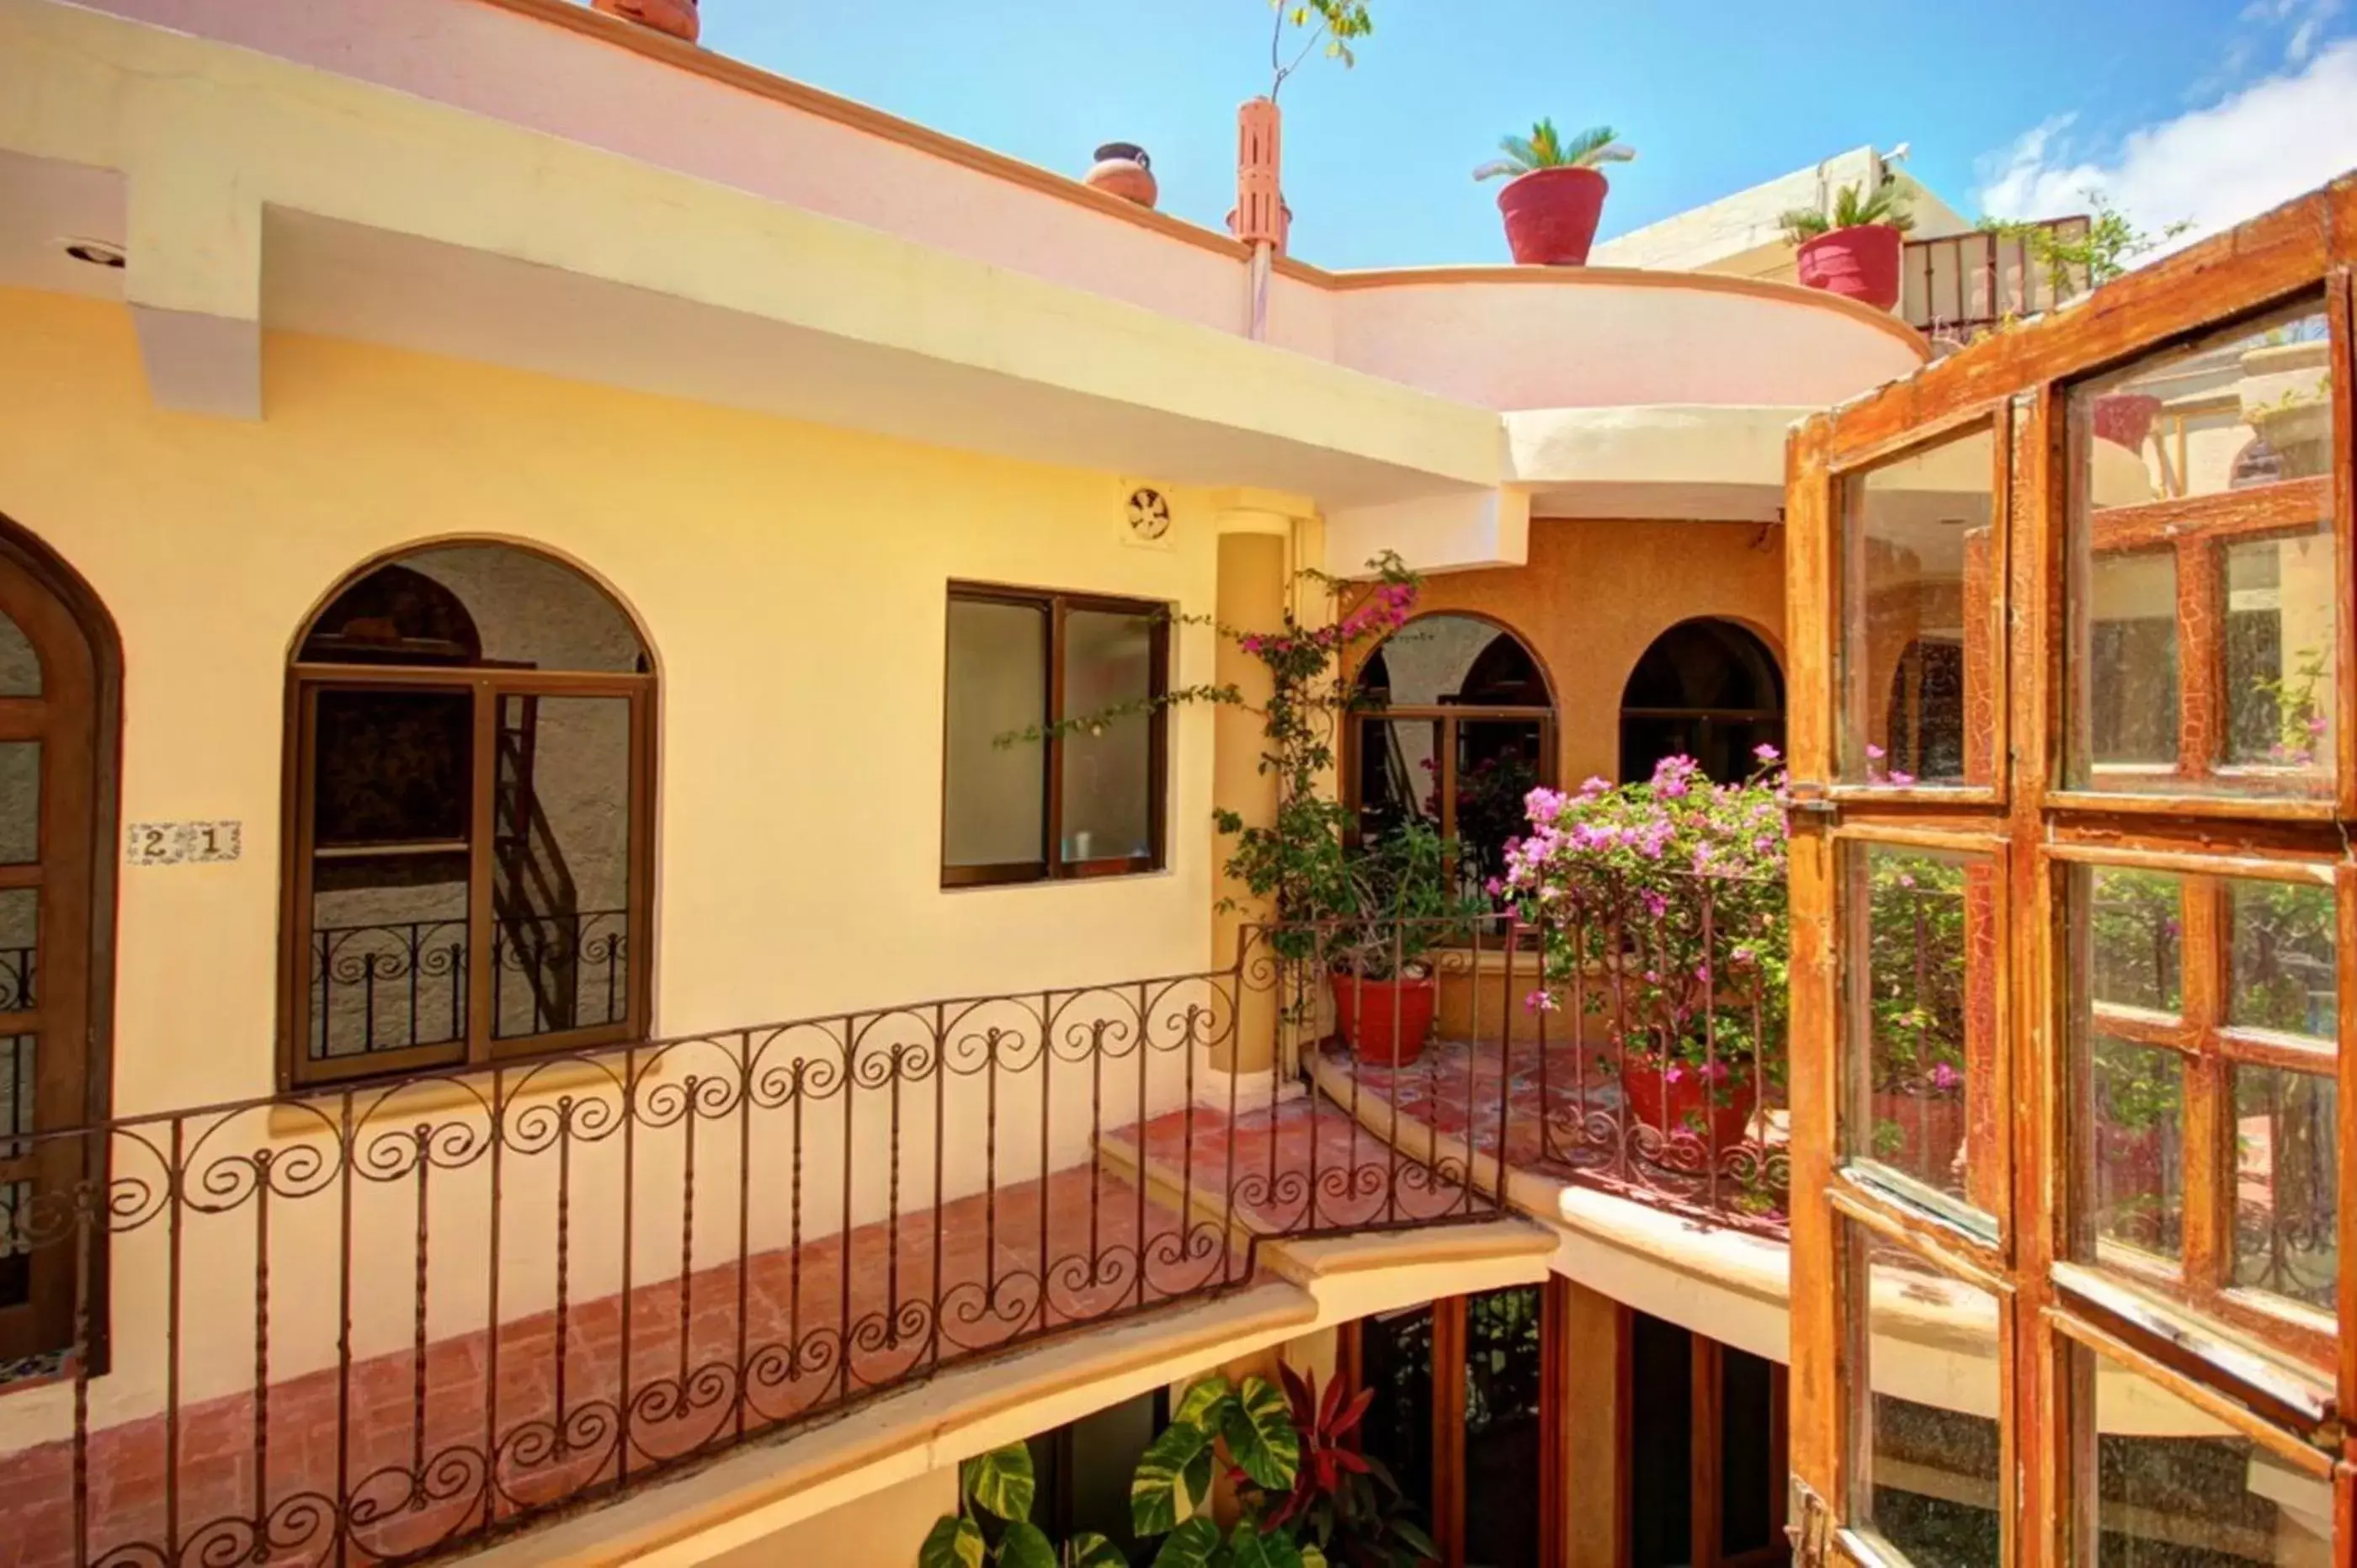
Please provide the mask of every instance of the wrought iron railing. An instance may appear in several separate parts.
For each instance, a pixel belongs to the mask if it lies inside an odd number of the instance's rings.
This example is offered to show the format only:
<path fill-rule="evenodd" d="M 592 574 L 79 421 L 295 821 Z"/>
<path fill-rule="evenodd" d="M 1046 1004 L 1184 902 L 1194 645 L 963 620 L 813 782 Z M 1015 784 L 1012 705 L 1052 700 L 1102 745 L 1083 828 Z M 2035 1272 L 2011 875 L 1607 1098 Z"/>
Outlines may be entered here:
<path fill-rule="evenodd" d="M 468 921 L 462 918 L 322 927 L 312 931 L 309 978 L 309 1054 L 315 1061 L 464 1040 L 468 1029 Z M 607 909 L 545 915 L 504 914 L 494 918 L 491 1014 L 495 1038 L 511 1039 L 622 1021 L 629 1015 L 629 910 Z M 0 950 L 0 989 L 8 983 L 5 950 Z"/>
<path fill-rule="evenodd" d="M 1177 977 L 860 1011 L 465 1071 L 428 1072 L 17 1137 L 28 1176 L 0 1204 L 5 1321 L 38 1336 L 0 1398 L 0 1538 L 13 1564 L 366 1563 L 412 1560 L 468 1547 L 979 1356 L 1245 1283 L 1264 1240 L 1494 1217 L 1501 1205 L 1496 1166 L 1434 1144 L 1407 1152 L 1301 1087 L 1298 1053 L 1323 1026 L 1299 941 L 1257 937 L 1227 969 Z M 1473 1144 L 1501 1145 L 1504 1101 L 1473 1113 Z"/>
<path fill-rule="evenodd" d="M 1937 342 L 1966 343 L 2007 321 L 2042 313 L 2090 290 L 2085 264 L 2055 256 L 2053 243 L 2067 247 L 2087 236 L 2089 219 L 2080 216 L 2041 221 L 2002 233 L 1987 230 L 1905 242 L 1902 257 L 1900 316 Z"/>

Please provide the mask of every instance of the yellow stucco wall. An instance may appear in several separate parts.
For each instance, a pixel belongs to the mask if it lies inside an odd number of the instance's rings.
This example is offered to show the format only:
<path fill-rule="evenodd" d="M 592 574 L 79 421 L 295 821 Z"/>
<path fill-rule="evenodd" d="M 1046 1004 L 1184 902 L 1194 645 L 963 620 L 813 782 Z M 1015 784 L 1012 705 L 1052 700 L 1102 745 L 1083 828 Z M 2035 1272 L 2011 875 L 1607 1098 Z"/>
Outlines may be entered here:
<path fill-rule="evenodd" d="M 1592 775 L 1618 779 L 1620 699 L 1629 676 L 1650 644 L 1664 631 L 1688 618 L 1713 617 L 1734 620 L 1759 634 L 1783 664 L 1782 530 L 1752 523 L 1540 518 L 1532 521 L 1527 566 L 1437 575 L 1426 580 L 1415 613 L 1467 610 L 1490 616 L 1519 634 L 1539 659 L 1555 694 L 1558 716 L 1558 778 L 1569 787 Z"/>
<path fill-rule="evenodd" d="M 1208 611 L 1215 594 L 1216 540 L 1204 498 L 1178 490 L 1170 549 L 1128 545 L 1114 476 L 1016 464 L 351 344 L 272 336 L 266 419 L 248 424 L 156 411 L 121 307 L 0 290 L 0 405 L 15 411 L 11 440 L 0 445 L 0 510 L 83 573 L 115 618 L 124 649 L 124 819 L 237 819 L 245 831 L 235 864 L 123 869 L 116 951 L 114 1110 L 120 1115 L 267 1093 L 274 1082 L 284 673 L 292 637 L 317 599 L 359 562 L 410 541 L 476 533 L 530 541 L 581 563 L 640 616 L 662 680 L 652 967 L 655 1033 L 669 1036 L 887 1003 L 1198 971 L 1210 961 L 1211 714 L 1184 708 L 1170 722 L 1169 870 L 1151 876 L 952 892 L 938 887 L 945 583 L 964 578 L 1119 593 Z M 192 1245 L 183 1355 L 189 1399 L 232 1387 L 250 1371 L 251 1247 L 210 1228 Z M 114 1372 L 97 1388 L 99 1423 L 150 1409 L 161 1384 L 162 1238 L 153 1226 L 115 1247 Z M 855 1223 L 882 1213 L 888 1130 L 872 1106 L 852 1129 L 812 1132 L 811 1234 L 825 1230 L 842 1136 L 866 1148 Z M 676 1267 L 677 1150 L 641 1140 L 640 1280 Z M 274 1377 L 334 1363 L 334 1291 L 290 1294 L 272 1314 Z M 272 1242 L 278 1258 L 336 1256 L 332 1204 L 287 1204 Z M 0 1444 L 61 1434 L 69 1389 L 9 1401 Z M 436 1282 L 436 1334 L 480 1324 L 480 1270 L 450 1269 Z M 436 1234 L 479 1232 L 482 1170 L 436 1188 Z M 356 1303 L 360 1354 L 402 1344 L 406 1305 L 368 1292 Z M 617 1247 L 603 1224 L 580 1239 L 572 1283 L 580 1297 L 612 1289 Z M 1090 1098 L 1058 1090 L 1054 1164 L 1085 1158 Z M 502 1316 L 544 1309 L 554 1273 L 544 1260 L 512 1266 Z M 966 1122 L 944 1152 L 948 1196 L 981 1186 L 979 1137 Z M 1211 679 L 1209 629 L 1178 630 L 1173 682 Z M 910 1121 L 900 1159 L 910 1192 L 932 1187 L 928 1131 Z M 544 1203 L 549 1173 L 511 1161 L 508 1204 Z M 733 1155 L 719 1148 L 699 1155 L 699 1182 L 734 1188 Z M 404 1220 L 364 1206 L 355 1233 L 406 1237 Z M 221 1151 L 265 1134 L 252 1118 L 215 1140 Z M 697 1263 L 717 1262 L 726 1227 L 706 1227 Z M 753 1243 L 776 1246 L 780 1216 L 763 1213 Z M 1008 1121 L 1010 1148 L 1042 1144 Z M 576 1165 L 575 1184 L 612 1178 Z"/>

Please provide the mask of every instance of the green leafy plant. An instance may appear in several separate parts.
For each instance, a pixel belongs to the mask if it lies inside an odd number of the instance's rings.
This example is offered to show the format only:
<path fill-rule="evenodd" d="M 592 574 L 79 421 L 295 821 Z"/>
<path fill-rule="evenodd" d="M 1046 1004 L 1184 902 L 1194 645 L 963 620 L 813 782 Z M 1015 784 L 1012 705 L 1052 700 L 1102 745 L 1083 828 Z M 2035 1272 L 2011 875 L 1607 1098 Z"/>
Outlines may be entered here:
<path fill-rule="evenodd" d="M 2192 227 L 2189 220 L 2166 224 L 2158 236 L 2144 231 L 2117 210 L 2099 190 L 2083 191 L 2090 205 L 2088 226 L 2083 234 L 2063 234 L 2045 223 L 2016 220 L 1982 219 L 1980 230 L 2021 242 L 2031 260 L 2046 270 L 2057 298 L 2079 286 L 2097 287 L 2124 274 L 2136 261 Z"/>
<path fill-rule="evenodd" d="M 1270 1518 L 1276 1526 L 1297 1521 L 1313 1544 L 1330 1559 L 1358 1568 L 1410 1568 L 1442 1557 L 1432 1540 L 1405 1515 L 1405 1496 L 1379 1458 L 1360 1451 L 1351 1439 L 1375 1397 L 1372 1388 L 1345 1399 L 1346 1386 L 1340 1379 L 1330 1381 L 1321 1400 L 1314 1379 L 1279 1365 L 1293 1422 L 1301 1438 L 1301 1457 L 1292 1490 Z"/>
<path fill-rule="evenodd" d="M 1462 858 L 1456 842 L 1444 839 L 1426 820 L 1412 817 L 1374 843 L 1349 854 L 1342 865 L 1347 894 L 1340 920 L 1331 927 L 1327 950 L 1330 968 L 1371 980 L 1388 980 L 1404 973 L 1421 973 L 1422 959 L 1435 946 L 1450 936 L 1467 934 L 1490 909 L 1482 900 L 1463 891 L 1458 878 Z"/>
<path fill-rule="evenodd" d="M 1499 145 L 1504 156 L 1478 166 L 1472 176 L 1477 181 L 1498 177 L 1514 177 L 1545 168 L 1593 168 L 1603 163 L 1632 161 L 1635 151 L 1616 139 L 1616 132 L 1609 125 L 1597 125 L 1565 140 L 1550 119 L 1542 119 L 1534 125 L 1529 135 L 1506 135 Z"/>
<path fill-rule="evenodd" d="M 1038 1489 L 1028 1446 L 1019 1442 L 1002 1446 L 960 1465 L 960 1511 L 940 1518 L 919 1548 L 918 1568 L 1128 1568 L 1123 1554 L 1101 1535 L 1084 1531 L 1059 1549 L 1028 1517 Z M 996 1521 L 995 1545 L 984 1525 L 985 1518 Z"/>
<path fill-rule="evenodd" d="M 1295 1526 L 1274 1516 L 1274 1509 L 1293 1495 L 1302 1459 L 1302 1439 L 1284 1394 L 1264 1379 L 1247 1376 L 1239 1386 L 1215 1375 L 1192 1384 L 1174 1412 L 1171 1424 L 1149 1446 L 1135 1470 L 1131 1491 L 1132 1524 L 1137 1537 L 1163 1537 L 1153 1568 L 1327 1568 L 1327 1557 L 1317 1545 L 1299 1542 Z M 1225 1474 L 1236 1503 L 1236 1521 L 1224 1531 L 1210 1512 L 1215 1469 Z"/>
<path fill-rule="evenodd" d="M 1368 0 L 1271 0 L 1276 17 L 1270 42 L 1271 85 L 1266 95 L 1274 102 L 1285 81 L 1322 45 L 1325 57 L 1338 60 L 1347 70 L 1356 62 L 1352 45 L 1373 31 Z M 1286 35 L 1288 25 L 1305 36 L 1302 47 L 1288 62 L 1285 58 Z"/>
<path fill-rule="evenodd" d="M 1857 183 L 1846 186 L 1837 191 L 1831 213 L 1816 208 L 1795 208 L 1781 214 L 1777 222 L 1787 239 L 1796 243 L 1836 231 L 1878 225 L 1907 232 L 1914 227 L 1907 194 L 1895 179 L 1878 184 L 1869 195 Z"/>

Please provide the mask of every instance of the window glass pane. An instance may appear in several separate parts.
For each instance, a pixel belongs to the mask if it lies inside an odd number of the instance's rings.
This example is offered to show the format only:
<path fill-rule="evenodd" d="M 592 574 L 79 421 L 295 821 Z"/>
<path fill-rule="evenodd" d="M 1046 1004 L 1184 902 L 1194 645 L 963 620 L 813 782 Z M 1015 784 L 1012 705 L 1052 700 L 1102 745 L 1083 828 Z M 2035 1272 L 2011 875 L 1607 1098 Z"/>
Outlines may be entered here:
<path fill-rule="evenodd" d="M 2077 1387 L 2093 1390 L 2079 1441 L 2072 1444 L 2075 1492 L 2093 1496 L 2096 1539 L 2080 1544 L 2079 1562 L 2087 1568 L 2232 1568 L 2238 1564 L 2281 1564 L 2287 1568 L 2323 1568 L 2332 1562 L 2333 1502 L 2330 1482 L 2295 1469 L 2267 1450 L 2144 1376 L 2086 1348 L 2072 1347 Z"/>
<path fill-rule="evenodd" d="M 1048 718 L 1048 615 L 1041 606 L 952 598 L 949 606 L 945 763 L 944 864 L 952 867 L 1045 864 L 1044 833 L 1046 746 L 1035 739 L 1001 746 L 999 738 L 1043 725 Z"/>
<path fill-rule="evenodd" d="M 1851 1259 L 1854 1398 L 1849 1434 L 1858 1493 L 1852 1498 L 1852 1517 L 1918 1568 L 1987 1568 L 2000 1562 L 2003 1509 L 1996 1298 L 1986 1292 L 1946 1277 L 1849 1221 L 1846 1232 Z"/>
<path fill-rule="evenodd" d="M 0 1309 L 23 1305 L 31 1299 L 31 1243 L 24 1233 L 34 1220 L 35 1185 L 30 1181 L 0 1182 Z"/>
<path fill-rule="evenodd" d="M 1992 779 L 1996 585 L 2001 564 L 1994 559 L 1992 531 L 1995 436 L 1982 428 L 1850 478 L 1844 487 L 1842 663 L 1846 713 L 1839 737 L 1841 777 L 1852 782 L 1930 785 L 1986 784 Z"/>
<path fill-rule="evenodd" d="M 2331 1038 L 2337 1034 L 2335 899 L 2331 888 L 2313 884 L 2235 879 L 2228 882 L 2231 968 L 2225 1018 L 2233 1026 Z"/>
<path fill-rule="evenodd" d="M 1097 726 L 1066 734 L 1062 748 L 1061 855 L 1069 863 L 1112 859 L 1149 859 L 1155 854 L 1151 805 L 1153 789 L 1151 723 L 1143 706 L 1154 694 L 1154 649 L 1162 633 L 1161 623 L 1135 613 L 1072 609 L 1065 616 L 1063 646 L 1064 714 L 1078 720 L 1125 706 L 1135 708 Z"/>
<path fill-rule="evenodd" d="M 38 1038 L 30 1034 L 0 1036 L 0 1134 L 27 1133 L 37 1130 Z M 0 1141 L 0 1158 L 18 1157 L 25 1151 L 10 1142 Z"/>
<path fill-rule="evenodd" d="M 2176 875 L 2142 870 L 2097 867 L 2079 877 L 2089 902 L 2091 950 L 2088 969 L 2092 999 L 2100 1006 L 2122 1007 L 2174 1015 L 2182 1008 L 2182 883 Z"/>
<path fill-rule="evenodd" d="M 30 864 L 39 858 L 39 827 L 41 743 L 37 740 L 0 742 L 0 865 Z"/>
<path fill-rule="evenodd" d="M 2065 585 L 2072 626 L 2068 779 L 2074 787 L 2212 794 L 2328 795 L 2332 788 L 2333 670 L 2337 643 L 2330 494 L 2315 481 L 2330 474 L 2331 386 L 2325 317 L 2312 303 L 2148 358 L 2123 372 L 2072 389 L 2071 537 Z"/>
<path fill-rule="evenodd" d="M 459 1040 L 466 1036 L 473 758 L 473 696 L 467 690 L 321 690 L 316 699 L 313 792 L 314 825 L 307 1049 L 315 1061 Z"/>
<path fill-rule="evenodd" d="M 1548 707 L 1550 700 L 1536 661 L 1518 639 L 1491 621 L 1468 616 L 1441 614 L 1418 618 L 1385 639 L 1361 669 L 1358 697 L 1361 706 L 1415 706 L 1452 705 Z"/>
<path fill-rule="evenodd" d="M 1985 857 L 1868 844 L 1846 845 L 1845 905 L 1848 943 L 1848 1106 L 1844 1127 L 1845 1151 L 1851 1160 L 1900 1181 L 1917 1198 L 1989 1208 L 1971 1168 L 1967 1131 L 1975 1095 L 1986 1094 L 1996 1047 L 1995 962 L 1998 888 L 1994 865 Z"/>
<path fill-rule="evenodd" d="M 2233 764 L 2329 776 L 2332 753 L 2334 612 L 2331 540 L 2321 532 L 2230 545 L 2224 552 L 2227 596 L 2224 646 L 2226 759 Z"/>
<path fill-rule="evenodd" d="M 42 671 L 38 655 L 18 624 L 5 612 L 0 612 L 0 697 L 38 697 L 42 693 Z"/>
<path fill-rule="evenodd" d="M 348 585 L 319 617 L 298 656 L 307 661 L 458 665 L 492 664 L 510 668 L 620 673 L 645 672 L 650 666 L 633 624 L 618 604 L 587 575 L 536 553 L 506 545 L 474 543 L 425 549 L 376 568 Z"/>
<path fill-rule="evenodd" d="M 1434 1316 L 1431 1304 L 1367 1316 L 1362 1320 L 1361 1362 L 1362 1384 L 1373 1396 L 1360 1428 L 1362 1451 L 1384 1460 L 1398 1486 L 1407 1517 L 1421 1527 L 1429 1524 L 1434 1488 Z"/>
<path fill-rule="evenodd" d="M 1536 720 L 1462 720 L 1457 725 L 1455 832 L 1461 857 L 1465 892 L 1478 895 L 1491 879 L 1503 875 L 1505 844 L 1529 833 L 1525 799 L 1542 779 L 1542 727 Z"/>
<path fill-rule="evenodd" d="M 2177 630 L 2177 562 L 2172 553 L 2127 553 L 2095 556 L 2091 566 L 2086 607 L 2089 647 L 2085 660 L 2087 747 L 2093 772 L 2072 778 L 2075 785 L 2106 787 L 2107 774 L 2139 769 L 2172 774 L 2178 757 L 2179 671 Z"/>
<path fill-rule="evenodd" d="M 510 693 L 499 696 L 493 863 L 494 958 L 491 1006 L 494 1037 L 504 1039 L 618 1023 L 627 1018 L 631 802 L 630 699 L 620 696 L 554 696 Z"/>
<path fill-rule="evenodd" d="M 2180 1255 L 2183 1215 L 2183 1058 L 2175 1051 L 2096 1036 L 2089 1041 L 2089 1090 L 2076 1132 L 2091 1170 L 2087 1194 L 2093 1234 L 2106 1241 L 2172 1260 Z M 2101 1247 L 2082 1251 L 2103 1256 Z"/>
<path fill-rule="evenodd" d="M 2335 1310 L 2338 1243 L 2336 1094 L 2333 1079 L 2319 1075 L 2238 1063 L 2233 1070 L 2236 1179 L 2233 1279 L 2236 1283 L 2300 1301 L 2327 1313 Z"/>
<path fill-rule="evenodd" d="M 1541 1493 L 1541 1289 L 1523 1285 L 1468 1297 L 1464 1431 L 1466 1560 L 1469 1564 L 1514 1564 L 1538 1562 L 1538 1509 L 1531 1504 Z"/>
<path fill-rule="evenodd" d="M 38 1004 L 38 891 L 31 888 L 0 890 L 0 1012 L 30 1010 Z"/>
<path fill-rule="evenodd" d="M 1422 821 L 1437 829 L 1442 821 L 1439 768 L 1446 731 L 1441 721 L 1362 718 L 1359 720 L 1357 833 L 1362 845 L 1380 842 L 1411 821 Z"/>

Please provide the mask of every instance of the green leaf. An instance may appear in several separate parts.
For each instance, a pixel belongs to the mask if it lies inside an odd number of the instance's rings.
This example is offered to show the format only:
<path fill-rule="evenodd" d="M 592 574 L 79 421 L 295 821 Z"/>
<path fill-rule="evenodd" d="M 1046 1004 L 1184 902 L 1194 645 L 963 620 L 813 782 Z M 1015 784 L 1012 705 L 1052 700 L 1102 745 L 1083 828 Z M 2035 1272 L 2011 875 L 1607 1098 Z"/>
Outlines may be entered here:
<path fill-rule="evenodd" d="M 1210 1489 L 1213 1457 L 1211 1436 L 1200 1428 L 1179 1421 L 1157 1436 L 1140 1459 L 1134 1477 L 1131 1496 L 1133 1529 L 1140 1536 L 1165 1534 L 1195 1514 Z"/>
<path fill-rule="evenodd" d="M 1046 1534 L 1037 1526 L 1026 1521 L 1017 1521 L 1010 1524 L 999 1546 L 996 1560 L 999 1568 L 1059 1568 L 1055 1549 Z"/>
<path fill-rule="evenodd" d="M 1238 1398 L 1227 1406 L 1222 1431 L 1232 1460 L 1256 1485 L 1270 1491 L 1288 1491 L 1293 1486 L 1300 1457 L 1299 1438 L 1282 1391 L 1264 1379 L 1247 1377 Z"/>
<path fill-rule="evenodd" d="M 1215 1436 L 1221 1430 L 1223 1414 L 1220 1407 L 1233 1396 L 1233 1388 L 1223 1376 L 1212 1374 L 1190 1385 L 1171 1418 L 1174 1424 L 1190 1425 Z"/>
<path fill-rule="evenodd" d="M 1329 1568 L 1328 1561 L 1322 1551 L 1313 1543 L 1304 1542 L 1299 1547 L 1300 1561 L 1304 1568 Z"/>
<path fill-rule="evenodd" d="M 1208 1518 L 1195 1518 L 1187 1521 L 1169 1533 L 1153 1561 L 1152 1568 L 1208 1568 L 1225 1556 L 1217 1526 Z"/>
<path fill-rule="evenodd" d="M 1264 1534 L 1254 1522 L 1247 1520 L 1236 1524 L 1229 1542 L 1230 1560 L 1234 1568 L 1304 1568 L 1301 1553 L 1287 1533 L 1281 1531 Z"/>
<path fill-rule="evenodd" d="M 1035 1497 L 1036 1484 L 1029 1450 L 1026 1444 L 1017 1441 L 967 1461 L 962 1466 L 962 1481 L 966 1494 L 977 1506 L 1002 1520 L 1015 1522 L 1027 1520 Z"/>
<path fill-rule="evenodd" d="M 983 1568 L 985 1544 L 979 1528 L 973 1520 L 961 1514 L 940 1518 L 920 1546 L 918 1559 L 919 1568 Z"/>
<path fill-rule="evenodd" d="M 1066 1544 L 1066 1568 L 1131 1568 L 1125 1556 L 1104 1537 L 1094 1532 L 1083 1531 L 1071 1538 Z"/>

